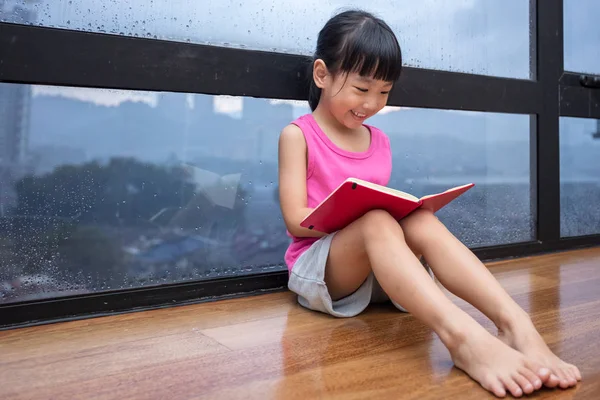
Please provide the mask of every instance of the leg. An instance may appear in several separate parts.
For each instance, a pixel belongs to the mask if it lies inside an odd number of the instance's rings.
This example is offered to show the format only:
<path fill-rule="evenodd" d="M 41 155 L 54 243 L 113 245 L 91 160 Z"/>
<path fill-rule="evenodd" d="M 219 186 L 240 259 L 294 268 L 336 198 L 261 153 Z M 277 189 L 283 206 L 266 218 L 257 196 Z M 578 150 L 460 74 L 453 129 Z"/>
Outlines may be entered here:
<path fill-rule="evenodd" d="M 367 214 L 335 235 L 333 239 L 326 268 L 325 280 L 334 299 L 348 295 L 358 288 L 372 269 L 385 292 L 395 301 L 403 306 L 413 315 L 428 325 L 436 332 L 450 352 L 455 365 L 467 373 L 485 388 L 500 397 L 505 396 L 507 390 L 517 397 L 542 386 L 542 380 L 547 379 L 549 372 L 519 352 L 511 348 L 488 332 L 468 315 L 449 300 L 429 276 L 405 240 L 402 228 L 390 215 L 382 211 L 375 211 Z"/>
<path fill-rule="evenodd" d="M 546 382 L 547 386 L 553 387 L 559 385 L 563 388 L 574 386 L 581 377 L 579 370 L 574 366 L 563 362 L 551 352 L 535 328 L 530 318 L 506 292 L 490 272 L 473 253 L 448 231 L 445 227 L 431 212 L 423 210 L 417 212 L 400 222 L 408 244 L 414 250 L 423 254 L 439 280 L 447 289 L 475 306 L 491 319 L 499 329 L 501 339 L 513 347 L 550 369 L 554 376 Z"/>

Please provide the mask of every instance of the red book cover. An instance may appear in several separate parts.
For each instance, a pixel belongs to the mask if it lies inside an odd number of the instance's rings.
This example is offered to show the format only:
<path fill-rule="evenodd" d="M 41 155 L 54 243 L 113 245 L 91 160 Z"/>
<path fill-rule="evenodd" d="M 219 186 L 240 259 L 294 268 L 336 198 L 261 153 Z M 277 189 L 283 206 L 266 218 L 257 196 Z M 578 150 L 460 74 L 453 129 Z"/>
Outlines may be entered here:
<path fill-rule="evenodd" d="M 376 209 L 383 209 L 390 213 L 396 220 L 400 220 L 421 207 L 436 212 L 474 186 L 473 183 L 452 188 L 444 192 L 425 196 L 420 199 L 410 194 L 383 186 L 353 178 L 349 178 L 345 181 L 315 208 L 300 224 L 303 227 L 326 233 L 330 233 L 340 230 L 369 211 Z"/>

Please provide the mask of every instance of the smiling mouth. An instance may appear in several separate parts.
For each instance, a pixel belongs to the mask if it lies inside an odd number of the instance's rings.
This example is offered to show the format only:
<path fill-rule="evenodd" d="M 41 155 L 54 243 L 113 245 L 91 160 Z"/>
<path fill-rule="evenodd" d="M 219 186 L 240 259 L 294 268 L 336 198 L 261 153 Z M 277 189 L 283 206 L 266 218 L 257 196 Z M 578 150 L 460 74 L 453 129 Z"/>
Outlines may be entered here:
<path fill-rule="evenodd" d="M 352 114 L 358 118 L 365 118 L 366 116 L 366 114 L 358 113 L 352 110 L 351 109 Z"/>

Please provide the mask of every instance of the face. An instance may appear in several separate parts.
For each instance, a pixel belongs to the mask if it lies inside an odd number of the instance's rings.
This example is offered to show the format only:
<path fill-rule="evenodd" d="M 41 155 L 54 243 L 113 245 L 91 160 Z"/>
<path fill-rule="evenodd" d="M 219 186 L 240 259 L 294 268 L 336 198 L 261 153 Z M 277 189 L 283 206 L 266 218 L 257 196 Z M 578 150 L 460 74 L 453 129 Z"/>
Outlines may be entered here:
<path fill-rule="evenodd" d="M 329 74 L 324 80 L 322 89 L 323 93 L 321 99 L 324 106 L 326 105 L 331 113 L 338 121 L 342 125 L 350 129 L 354 129 L 358 128 L 370 117 L 376 114 L 386 105 L 393 83 L 360 76 L 358 73 L 340 73 L 334 77 Z"/>

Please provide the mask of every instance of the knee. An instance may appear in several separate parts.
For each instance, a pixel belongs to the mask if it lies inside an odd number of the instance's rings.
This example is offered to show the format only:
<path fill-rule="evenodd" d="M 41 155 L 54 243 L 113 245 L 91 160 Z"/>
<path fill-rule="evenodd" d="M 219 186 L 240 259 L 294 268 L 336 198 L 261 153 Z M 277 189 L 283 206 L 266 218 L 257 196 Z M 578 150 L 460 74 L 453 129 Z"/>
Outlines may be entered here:
<path fill-rule="evenodd" d="M 427 209 L 420 208 L 416 210 L 402 221 L 414 221 L 414 223 L 424 224 L 428 224 L 430 225 L 434 223 L 439 223 L 438 219 L 433 212 Z"/>
<path fill-rule="evenodd" d="M 397 233 L 402 234 L 402 229 L 399 223 L 385 210 L 372 210 L 363 215 L 360 220 L 362 230 L 366 235 L 366 237 L 373 238 L 381 237 L 381 235 L 386 235 L 392 230 Z"/>
<path fill-rule="evenodd" d="M 412 239 L 416 239 L 420 242 L 434 238 L 439 234 L 441 229 L 445 229 L 445 227 L 431 211 L 424 209 L 419 209 L 404 219 L 400 221 L 400 223 L 407 235 Z"/>

